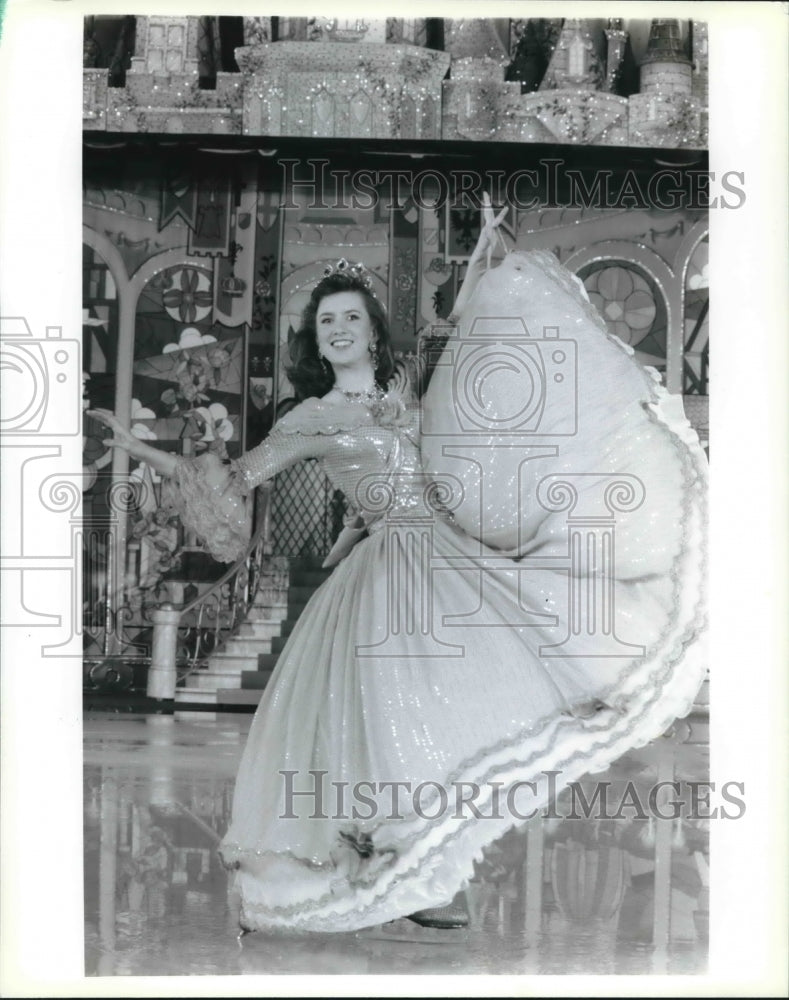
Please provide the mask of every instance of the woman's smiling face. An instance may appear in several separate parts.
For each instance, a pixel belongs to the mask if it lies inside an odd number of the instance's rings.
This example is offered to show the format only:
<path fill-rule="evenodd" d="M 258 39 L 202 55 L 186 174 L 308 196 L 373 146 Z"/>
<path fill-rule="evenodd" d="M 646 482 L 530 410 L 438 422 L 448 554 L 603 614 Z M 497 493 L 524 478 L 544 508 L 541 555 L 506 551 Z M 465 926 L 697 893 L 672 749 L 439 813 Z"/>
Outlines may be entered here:
<path fill-rule="evenodd" d="M 334 367 L 352 366 L 371 361 L 369 347 L 374 338 L 374 325 L 366 308 L 362 294 L 356 291 L 344 291 L 326 295 L 319 304 L 316 316 L 316 327 L 318 350 Z"/>

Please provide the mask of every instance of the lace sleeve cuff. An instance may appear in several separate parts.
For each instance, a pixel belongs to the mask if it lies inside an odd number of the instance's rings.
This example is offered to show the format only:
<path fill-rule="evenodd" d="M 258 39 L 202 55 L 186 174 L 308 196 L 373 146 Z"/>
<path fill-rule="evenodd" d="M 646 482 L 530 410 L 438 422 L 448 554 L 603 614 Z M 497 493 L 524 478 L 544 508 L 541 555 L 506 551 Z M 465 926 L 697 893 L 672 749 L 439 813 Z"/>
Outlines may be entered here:
<path fill-rule="evenodd" d="M 234 562 L 242 556 L 248 544 L 251 532 L 251 512 L 244 498 L 247 491 L 232 465 L 222 466 L 215 455 L 207 454 L 194 459 L 180 459 L 168 484 L 170 503 L 178 512 L 184 526 L 197 534 L 212 557 L 222 562 Z"/>

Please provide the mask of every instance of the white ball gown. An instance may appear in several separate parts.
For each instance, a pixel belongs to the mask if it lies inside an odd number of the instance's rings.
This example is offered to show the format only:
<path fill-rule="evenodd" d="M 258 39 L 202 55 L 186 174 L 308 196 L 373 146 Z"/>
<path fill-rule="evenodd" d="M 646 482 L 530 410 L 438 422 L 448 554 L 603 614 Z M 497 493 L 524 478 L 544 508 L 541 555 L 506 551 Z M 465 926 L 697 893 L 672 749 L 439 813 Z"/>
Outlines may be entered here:
<path fill-rule="evenodd" d="M 316 458 L 366 524 L 368 530 L 311 598 L 279 659 L 252 723 L 237 778 L 231 825 L 220 848 L 224 862 L 234 870 L 243 927 L 338 932 L 371 926 L 446 902 L 467 882 L 483 849 L 514 825 L 523 824 L 567 783 L 605 767 L 629 749 L 657 737 L 690 708 L 704 676 L 706 458 L 676 399 L 611 335 L 572 277 L 549 253 L 512 253 L 480 280 L 437 364 L 422 404 L 402 381 L 376 407 L 308 399 L 279 421 L 264 443 L 238 460 L 228 487 L 203 487 L 199 463 L 182 463 L 175 477 L 186 519 L 227 559 L 227 524 L 238 514 L 237 496 L 303 458 Z"/>

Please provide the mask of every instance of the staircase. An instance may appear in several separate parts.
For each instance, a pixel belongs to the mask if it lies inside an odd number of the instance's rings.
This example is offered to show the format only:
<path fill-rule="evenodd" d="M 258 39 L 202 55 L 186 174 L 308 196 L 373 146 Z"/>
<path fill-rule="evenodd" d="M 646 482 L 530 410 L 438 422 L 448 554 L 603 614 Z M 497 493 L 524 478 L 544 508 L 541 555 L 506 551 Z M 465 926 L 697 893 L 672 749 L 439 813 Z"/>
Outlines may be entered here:
<path fill-rule="evenodd" d="M 175 694 L 175 705 L 223 707 L 257 706 L 284 646 L 312 594 L 330 576 L 331 570 L 320 569 L 315 560 L 283 557 L 273 557 L 262 574 L 257 594 L 244 623 L 240 626 L 238 634 L 219 651 L 210 656 L 207 665 L 187 677 L 184 687 L 177 687 Z M 709 679 L 706 679 L 696 698 L 691 715 L 681 724 L 689 729 L 685 741 L 697 742 L 708 739 L 709 715 Z M 690 740 L 691 729 L 695 738 Z"/>
<path fill-rule="evenodd" d="M 256 706 L 271 675 L 280 653 L 307 602 L 317 588 L 329 575 L 331 571 L 317 568 L 311 560 L 274 557 L 270 566 L 262 575 L 257 594 L 245 621 L 234 638 L 230 639 L 221 650 L 211 655 L 205 668 L 201 668 L 186 678 L 185 686 L 176 689 L 175 698 L 176 705 L 187 706 Z"/>

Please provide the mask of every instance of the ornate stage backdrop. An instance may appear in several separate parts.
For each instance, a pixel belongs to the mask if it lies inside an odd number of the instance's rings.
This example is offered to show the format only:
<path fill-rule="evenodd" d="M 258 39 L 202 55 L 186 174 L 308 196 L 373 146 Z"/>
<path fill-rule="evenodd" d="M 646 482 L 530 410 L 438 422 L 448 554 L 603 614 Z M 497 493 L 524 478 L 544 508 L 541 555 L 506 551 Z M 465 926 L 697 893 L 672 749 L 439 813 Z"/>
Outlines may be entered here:
<path fill-rule="evenodd" d="M 212 448 L 232 457 L 258 443 L 293 399 L 286 373 L 288 338 L 326 261 L 341 256 L 365 262 L 387 307 L 397 350 L 416 351 L 419 337 L 448 316 L 477 236 L 481 191 L 511 208 L 502 230 L 510 247 L 550 249 L 581 278 L 610 328 L 660 373 L 671 392 L 684 394 L 688 416 L 707 439 L 708 330 L 707 211 L 702 178 L 706 170 L 707 31 L 701 22 L 547 19 L 339 21 L 335 19 L 96 17 L 85 23 L 83 361 L 86 405 L 114 408 L 139 436 L 182 455 Z M 138 610 L 168 599 L 180 605 L 221 571 L 160 507 L 160 485 L 148 470 L 103 447 L 104 431 L 85 418 L 86 635 L 106 646 L 107 609 L 134 622 Z M 312 462 L 282 476 L 272 499 L 272 547 L 278 555 L 323 555 L 337 528 L 338 501 Z M 135 503 L 120 511 L 107 501 L 109 484 L 128 475 L 138 487 Z"/>

